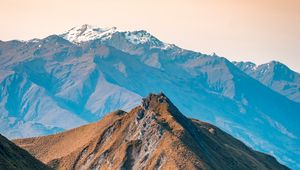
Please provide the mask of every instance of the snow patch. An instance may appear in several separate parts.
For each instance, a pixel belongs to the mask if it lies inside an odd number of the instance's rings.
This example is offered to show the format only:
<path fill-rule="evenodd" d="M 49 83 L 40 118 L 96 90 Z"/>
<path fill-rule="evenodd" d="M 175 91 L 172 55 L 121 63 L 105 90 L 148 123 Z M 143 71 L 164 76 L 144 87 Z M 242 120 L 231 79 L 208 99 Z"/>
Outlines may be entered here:
<path fill-rule="evenodd" d="M 97 39 L 101 39 L 101 41 L 105 41 L 111 39 L 114 34 L 118 32 L 119 33 L 123 34 L 126 40 L 128 40 L 131 44 L 135 45 L 144 44 L 149 44 L 150 48 L 159 48 L 164 50 L 175 47 L 175 45 L 164 43 L 159 40 L 153 36 L 149 33 L 143 30 L 137 31 L 119 31 L 116 27 L 102 28 L 98 28 L 98 27 L 85 24 L 85 25 L 75 27 L 62 34 L 60 34 L 61 37 L 67 40 L 76 44 L 88 41 Z"/>
<path fill-rule="evenodd" d="M 136 45 L 141 44 L 143 44 L 149 42 L 151 39 L 151 35 L 149 33 L 143 32 L 126 32 L 125 35 L 126 39 L 131 42 L 131 43 Z"/>
<path fill-rule="evenodd" d="M 154 48 L 167 49 L 172 47 L 172 45 L 170 44 L 164 43 L 159 40 L 153 36 L 149 33 L 145 31 L 141 30 L 142 31 L 125 32 L 125 38 L 131 43 L 135 45 L 144 44 L 148 43 L 150 46 L 150 48 Z"/>
<path fill-rule="evenodd" d="M 116 32 L 117 30 L 117 28 L 116 27 L 106 28 L 100 28 L 93 26 L 84 24 L 86 25 L 75 27 L 64 33 L 60 35 L 60 36 L 69 41 L 75 43 L 79 43 L 88 41 L 98 39 L 106 40 L 111 38 L 112 34 Z"/>

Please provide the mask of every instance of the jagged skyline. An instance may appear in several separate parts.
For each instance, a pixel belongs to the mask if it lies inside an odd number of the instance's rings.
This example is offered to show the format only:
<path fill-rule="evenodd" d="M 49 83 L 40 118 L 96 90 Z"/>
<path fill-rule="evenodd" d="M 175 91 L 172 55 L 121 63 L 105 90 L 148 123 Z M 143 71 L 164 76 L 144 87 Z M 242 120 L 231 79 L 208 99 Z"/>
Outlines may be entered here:
<path fill-rule="evenodd" d="M 1 22 L 0 40 L 5 40 L 18 39 L 27 40 L 33 38 L 43 38 L 51 34 L 58 34 L 69 29 L 74 26 L 85 24 L 96 25 L 100 27 L 108 27 L 115 26 L 123 30 L 138 30 L 143 29 L 148 31 L 165 42 L 170 42 L 184 48 L 210 54 L 214 52 L 231 60 L 242 61 L 252 61 L 258 64 L 266 63 L 272 60 L 277 60 L 286 64 L 294 70 L 300 73 L 300 60 L 297 59 L 300 52 L 300 16 L 300 1 L 294 0 L 282 1 L 284 0 L 273 1 L 269 0 L 257 1 L 217 0 L 213 1 L 194 0 L 182 1 L 178 0 L 174 1 L 147 1 L 128 0 L 119 2 L 103 0 L 99 1 L 94 0 L 86 1 L 79 0 L 71 2 L 67 1 L 62 2 L 57 0 L 49 1 L 27 0 L 22 1 L 12 0 L 1 0 L 0 15 Z"/>

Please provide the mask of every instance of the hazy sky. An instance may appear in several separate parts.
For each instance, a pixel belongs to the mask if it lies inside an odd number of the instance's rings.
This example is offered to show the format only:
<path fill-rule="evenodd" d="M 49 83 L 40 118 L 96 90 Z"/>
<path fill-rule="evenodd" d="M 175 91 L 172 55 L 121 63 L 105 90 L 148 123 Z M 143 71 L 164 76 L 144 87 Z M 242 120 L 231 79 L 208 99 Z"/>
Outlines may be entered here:
<path fill-rule="evenodd" d="M 4 40 L 19 39 L 26 40 L 34 38 L 42 38 L 48 35 L 61 33 L 75 26 L 86 24 L 96 25 L 100 27 L 106 27 L 115 26 L 122 30 L 137 30 L 142 29 L 146 30 L 165 42 L 172 43 L 184 48 L 210 54 L 214 52 L 231 60 L 244 61 L 252 61 L 259 64 L 273 60 L 278 60 L 286 64 L 293 69 L 300 72 L 300 0 L 63 0 L 0 0 L 0 19 L 1 23 L 0 32 L 0 39 Z"/>

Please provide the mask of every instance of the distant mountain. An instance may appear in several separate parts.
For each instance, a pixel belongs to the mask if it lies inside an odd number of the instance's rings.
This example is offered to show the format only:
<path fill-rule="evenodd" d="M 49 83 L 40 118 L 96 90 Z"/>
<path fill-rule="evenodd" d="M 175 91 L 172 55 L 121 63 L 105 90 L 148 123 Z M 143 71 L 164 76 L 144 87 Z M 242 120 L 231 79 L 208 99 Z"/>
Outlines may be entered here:
<path fill-rule="evenodd" d="M 165 49 L 174 46 L 174 45 L 167 44 L 162 42 L 147 32 L 143 30 L 130 32 L 131 31 L 122 32 L 118 31 L 116 27 L 108 28 L 100 28 L 86 24 L 78 27 L 75 27 L 60 35 L 63 38 L 71 42 L 78 44 L 89 41 L 93 40 L 97 40 L 97 39 L 110 44 L 113 46 L 117 45 L 120 49 L 121 48 L 123 52 L 125 50 L 129 52 L 129 49 L 133 54 L 132 48 L 136 48 L 136 45 L 146 45 L 151 48 L 158 48 Z"/>
<path fill-rule="evenodd" d="M 189 119 L 182 114 L 163 93 L 157 95 L 151 94 L 143 100 L 142 104 L 132 110 L 128 113 L 120 110 L 109 114 L 98 122 L 67 131 L 59 134 L 41 137 L 16 140 L 13 142 L 26 149 L 38 158 L 53 168 L 58 169 L 146 169 L 244 169 L 267 169 L 289 169 L 278 163 L 273 157 L 254 151 L 239 141 L 212 125 L 193 119 Z"/>
<path fill-rule="evenodd" d="M 28 41 L 14 41 L 0 42 L 0 132 L 10 138 L 28 137 L 52 134 L 99 120 L 106 114 L 117 109 L 128 111 L 140 103 L 141 97 L 153 92 L 163 91 L 186 116 L 203 120 L 212 123 L 258 150 L 272 154 L 280 161 L 295 169 L 300 169 L 300 135 L 299 116 L 300 104 L 292 101 L 257 81 L 242 71 L 226 59 L 215 55 L 207 55 L 183 49 L 171 44 L 164 43 L 146 31 L 121 32 L 116 29 L 104 29 L 84 25 L 72 29 L 60 35 L 52 35 L 42 39 L 35 39 Z"/>
<path fill-rule="evenodd" d="M 13 143 L 0 134 L 0 169 L 3 170 L 34 170 L 45 170 L 49 169 L 50 170 L 50 168 L 43 164 L 43 163 L 36 159 L 32 156 L 26 151 L 17 146 Z"/>
<path fill-rule="evenodd" d="M 251 62 L 233 62 L 236 66 L 249 75 L 277 92 L 283 95 L 296 102 L 300 102 L 300 74 L 292 70 L 285 65 L 281 63 L 276 61 L 274 61 L 265 64 L 257 65 Z"/>
<path fill-rule="evenodd" d="M 100 28 L 86 24 L 79 27 L 75 27 L 64 33 L 60 35 L 62 37 L 74 43 L 79 43 L 91 40 L 100 39 L 110 39 L 112 35 L 113 34 L 115 33 L 117 28 L 116 27 L 108 28 Z"/>

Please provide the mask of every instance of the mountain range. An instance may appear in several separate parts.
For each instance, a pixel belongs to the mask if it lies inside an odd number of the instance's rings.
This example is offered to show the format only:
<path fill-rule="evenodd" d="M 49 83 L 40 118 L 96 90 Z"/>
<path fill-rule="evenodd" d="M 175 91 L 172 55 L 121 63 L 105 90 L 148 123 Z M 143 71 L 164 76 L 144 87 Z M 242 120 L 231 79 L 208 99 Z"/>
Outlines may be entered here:
<path fill-rule="evenodd" d="M 194 119 L 189 119 L 183 115 L 163 93 L 159 94 L 151 94 L 146 98 L 144 98 L 141 104 L 128 112 L 120 110 L 110 113 L 98 122 L 53 135 L 33 138 L 15 140 L 14 142 L 27 150 L 46 164 L 55 169 L 62 169 L 66 170 L 77 169 L 150 169 L 229 169 L 273 169 L 284 170 L 288 168 L 280 164 L 272 157 L 253 150 L 216 127 L 207 123 Z"/>
<path fill-rule="evenodd" d="M 292 70 L 285 65 L 277 61 L 272 61 L 270 62 L 265 64 L 257 65 L 251 62 L 234 62 L 235 65 L 243 71 L 249 75 L 262 83 L 268 87 L 281 94 L 296 102 L 300 102 L 300 74 Z"/>
<path fill-rule="evenodd" d="M 146 31 L 119 31 L 116 27 L 103 29 L 88 25 L 81 25 L 59 35 L 51 35 L 42 39 L 34 39 L 27 41 L 0 41 L 0 125 L 0 133 L 11 139 L 52 134 L 97 121 L 107 113 L 119 109 L 128 111 L 138 104 L 142 97 L 150 93 L 163 91 L 174 103 L 185 116 L 199 119 L 214 124 L 245 143 L 252 148 L 275 156 L 279 161 L 294 169 L 300 169 L 300 132 L 299 121 L 300 105 L 297 101 L 297 93 L 294 87 L 287 92 L 278 87 L 287 82 L 277 76 L 270 77 L 266 74 L 257 77 L 244 70 L 241 64 L 233 63 L 222 57 L 215 55 L 208 55 L 184 49 L 172 44 L 164 43 Z M 294 78 L 289 83 L 299 85 L 298 78 Z M 267 78 L 270 83 L 263 83 Z"/>

